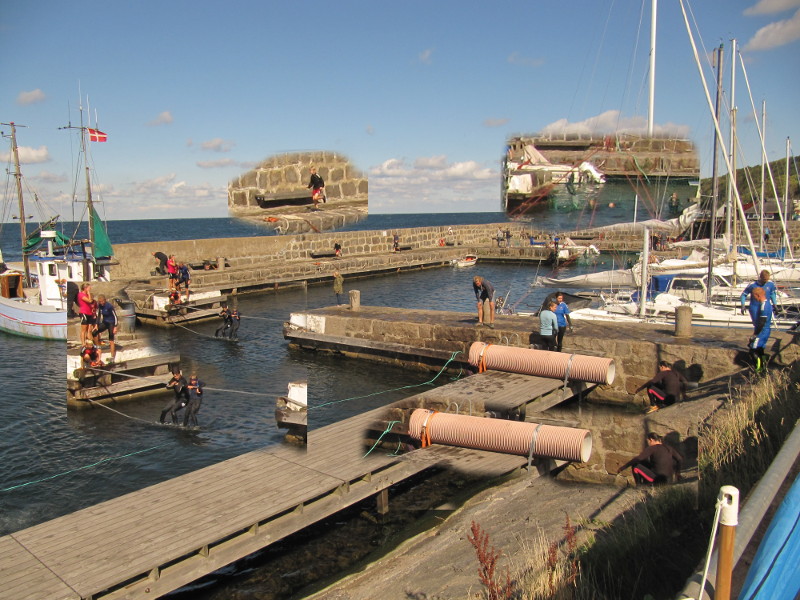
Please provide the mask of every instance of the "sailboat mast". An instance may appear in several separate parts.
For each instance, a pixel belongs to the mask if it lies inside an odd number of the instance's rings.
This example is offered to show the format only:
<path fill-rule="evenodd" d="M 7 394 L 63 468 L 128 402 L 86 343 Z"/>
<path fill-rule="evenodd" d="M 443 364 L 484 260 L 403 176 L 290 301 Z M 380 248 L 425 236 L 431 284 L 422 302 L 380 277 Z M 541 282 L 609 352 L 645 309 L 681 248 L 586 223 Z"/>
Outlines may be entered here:
<path fill-rule="evenodd" d="M 651 5 L 651 25 L 650 48 L 649 81 L 649 94 L 648 117 L 648 137 L 653 137 L 654 131 L 654 108 L 655 86 L 656 39 L 657 5 L 657 0 L 652 0 Z"/>
<path fill-rule="evenodd" d="M 83 122 L 83 112 L 82 105 L 80 111 L 81 117 L 81 149 L 83 154 L 85 166 L 86 192 L 86 198 L 88 218 L 89 237 L 93 253 L 94 251 L 95 235 L 94 230 L 95 224 L 92 193 L 90 168 L 86 136 L 87 128 Z"/>
<path fill-rule="evenodd" d="M 12 122 L 7 124 L 11 129 L 11 137 L 12 151 L 15 167 L 14 173 L 17 193 L 20 227 L 20 235 L 24 269 L 24 285 L 30 286 L 30 273 L 29 256 L 23 251 L 26 245 L 27 235 L 25 212 L 24 201 L 21 180 L 21 172 L 19 158 L 18 147 L 16 139 L 16 124 Z"/>
<path fill-rule="evenodd" d="M 736 69 L 736 61 L 737 43 L 736 39 L 731 39 L 731 57 L 730 110 L 730 141 L 729 158 L 735 175 L 736 170 L 736 123 L 737 109 L 735 101 Z M 733 191 L 732 186 L 728 183 L 726 198 L 726 231 L 729 237 L 729 242 L 735 249 L 735 233 L 732 227 L 733 213 L 732 215 L 733 199 Z"/>
<path fill-rule="evenodd" d="M 763 252 L 764 249 L 764 220 L 765 198 L 765 176 L 766 160 L 765 145 L 762 143 L 761 166 L 761 177 L 760 200 L 760 247 Z M 761 116 L 762 120 L 762 125 L 761 129 L 763 138 L 766 134 L 766 103 L 765 99 L 762 103 L 762 112 Z"/>
<path fill-rule="evenodd" d="M 714 244 L 716 229 L 716 215 L 718 207 L 719 188 L 718 171 L 718 157 L 720 137 L 717 129 L 715 127 L 712 166 L 712 207 L 709 225 L 708 277 L 708 284 L 706 292 L 706 303 L 711 304 L 711 295 L 714 255 Z M 714 112 L 716 122 L 719 117 L 722 91 L 723 49 L 723 45 L 721 43 L 715 52 L 717 71 L 717 81 L 716 98 Z"/>

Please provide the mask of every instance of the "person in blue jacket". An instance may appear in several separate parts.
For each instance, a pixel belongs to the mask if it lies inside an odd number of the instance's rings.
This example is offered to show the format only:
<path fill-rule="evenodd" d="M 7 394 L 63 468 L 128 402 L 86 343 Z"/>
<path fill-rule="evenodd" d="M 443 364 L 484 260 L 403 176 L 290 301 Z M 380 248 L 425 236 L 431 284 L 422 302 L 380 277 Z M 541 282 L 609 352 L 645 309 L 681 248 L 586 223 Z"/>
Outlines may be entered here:
<path fill-rule="evenodd" d="M 572 323 L 569 315 L 570 311 L 568 306 L 564 301 L 564 296 L 562 292 L 557 292 L 556 297 L 556 307 L 554 311 L 557 319 L 558 331 L 556 339 L 556 351 L 560 352 L 562 351 L 563 339 L 568 325 L 571 332 L 572 330 Z"/>
<path fill-rule="evenodd" d="M 755 312 L 752 308 L 753 304 L 751 299 L 751 317 L 754 321 L 754 332 L 749 341 L 748 345 L 749 351 L 755 366 L 756 372 L 763 373 L 766 369 L 766 359 L 764 356 L 764 349 L 770 336 L 773 311 L 772 306 L 766 295 L 764 288 L 756 287 L 751 291 L 751 298 L 756 301 Z"/>
<path fill-rule="evenodd" d="M 770 273 L 766 270 L 762 270 L 758 279 L 747 286 L 740 297 L 742 315 L 745 314 L 745 305 L 748 295 L 750 296 L 749 312 L 754 326 L 756 326 L 756 312 L 758 307 L 758 303 L 753 296 L 752 293 L 755 288 L 761 288 L 764 290 L 766 297 L 774 311 L 777 304 L 777 291 L 774 282 L 770 281 Z"/>

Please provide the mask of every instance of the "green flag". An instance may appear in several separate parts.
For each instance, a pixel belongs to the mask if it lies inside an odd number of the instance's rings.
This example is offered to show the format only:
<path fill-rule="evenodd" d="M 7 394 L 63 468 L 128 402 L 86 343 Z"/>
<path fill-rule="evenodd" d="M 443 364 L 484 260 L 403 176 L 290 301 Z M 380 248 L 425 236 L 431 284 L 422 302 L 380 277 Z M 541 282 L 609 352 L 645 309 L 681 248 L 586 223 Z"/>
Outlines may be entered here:
<path fill-rule="evenodd" d="M 105 230 L 104 226 L 95 209 L 92 207 L 94 227 L 93 235 L 94 239 L 94 245 L 92 252 L 95 259 L 99 257 L 110 257 L 114 255 L 114 251 L 109 238 Z"/>

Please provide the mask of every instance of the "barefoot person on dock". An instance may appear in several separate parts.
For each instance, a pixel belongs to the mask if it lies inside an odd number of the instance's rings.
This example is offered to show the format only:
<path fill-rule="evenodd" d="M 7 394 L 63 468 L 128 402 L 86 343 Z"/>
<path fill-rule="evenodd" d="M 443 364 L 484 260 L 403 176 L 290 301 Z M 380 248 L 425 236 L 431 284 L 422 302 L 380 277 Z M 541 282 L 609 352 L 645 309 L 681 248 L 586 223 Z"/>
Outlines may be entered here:
<path fill-rule="evenodd" d="M 100 334 L 107 331 L 108 333 L 110 356 L 108 364 L 114 363 L 116 354 L 116 345 L 115 338 L 117 331 L 118 321 L 116 312 L 112 304 L 108 301 L 104 295 L 99 295 L 97 300 L 96 327 L 92 332 L 95 345 L 100 346 Z"/>
<path fill-rule="evenodd" d="M 82 284 L 81 289 L 77 296 L 77 302 L 79 310 L 80 324 L 80 341 L 81 345 L 87 345 L 89 341 L 93 341 L 91 331 L 96 323 L 96 304 L 91 292 L 91 284 L 87 282 Z"/>
<path fill-rule="evenodd" d="M 490 307 L 490 323 L 486 324 L 489 328 L 494 328 L 495 309 L 496 305 L 494 299 L 495 289 L 489 281 L 480 276 L 473 277 L 473 289 L 477 300 L 478 322 L 476 326 L 482 326 L 484 323 L 484 302 L 488 299 Z"/>

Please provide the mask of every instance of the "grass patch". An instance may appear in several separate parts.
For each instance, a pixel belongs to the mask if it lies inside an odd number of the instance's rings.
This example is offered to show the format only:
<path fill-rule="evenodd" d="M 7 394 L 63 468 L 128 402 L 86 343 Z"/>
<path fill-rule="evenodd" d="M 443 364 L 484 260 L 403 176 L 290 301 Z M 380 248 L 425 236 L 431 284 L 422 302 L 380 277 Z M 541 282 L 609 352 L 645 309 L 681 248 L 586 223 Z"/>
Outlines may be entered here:
<path fill-rule="evenodd" d="M 568 600 L 609 599 L 668 599 L 674 597 L 705 556 L 719 488 L 724 485 L 735 485 L 744 497 L 767 469 L 800 416 L 800 369 L 794 366 L 749 381 L 731 390 L 729 400 L 701 431 L 698 456 L 699 486 L 680 484 L 643 491 L 641 500 L 609 524 L 594 524 L 594 531 L 582 533 L 580 546 L 574 542 L 574 529 L 567 518 L 564 537 L 559 540 L 532 539 L 525 551 L 527 559 L 513 597 L 522 600 L 557 598 Z"/>

